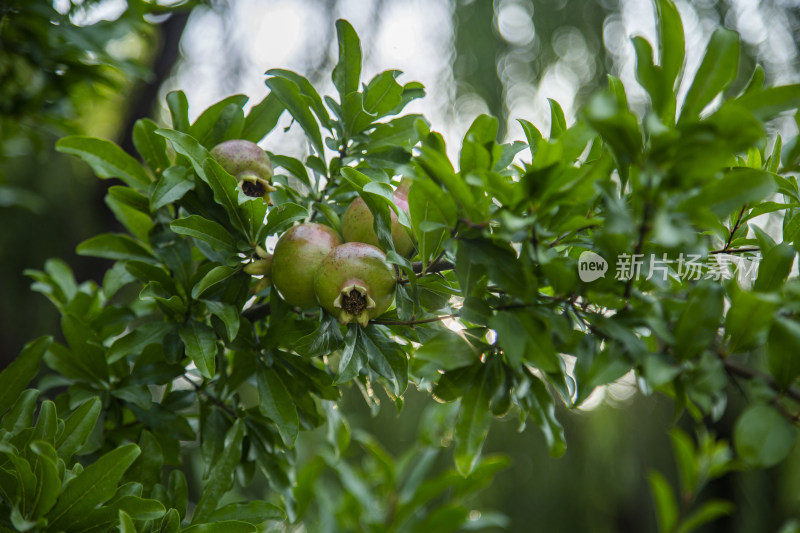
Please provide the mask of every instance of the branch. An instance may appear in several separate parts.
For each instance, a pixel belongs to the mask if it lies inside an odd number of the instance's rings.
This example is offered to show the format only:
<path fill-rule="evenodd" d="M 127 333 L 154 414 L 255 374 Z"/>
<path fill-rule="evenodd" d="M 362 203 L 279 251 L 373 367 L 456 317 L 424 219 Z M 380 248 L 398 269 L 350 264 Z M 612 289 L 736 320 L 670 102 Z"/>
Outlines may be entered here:
<path fill-rule="evenodd" d="M 759 252 L 761 248 L 755 247 L 744 247 L 740 248 L 731 249 L 725 248 L 709 251 L 710 254 L 727 254 L 744 253 L 748 253 Z"/>
<path fill-rule="evenodd" d="M 800 390 L 790 387 L 782 391 L 775 381 L 770 375 L 732 361 L 725 357 L 721 357 L 725 368 L 732 374 L 748 379 L 758 378 L 764 381 L 775 391 L 800 403 Z"/>
<path fill-rule="evenodd" d="M 418 324 L 431 323 L 453 318 L 458 318 L 459 314 L 450 314 L 448 315 L 443 315 L 431 318 L 405 321 L 383 320 L 371 320 L 370 323 L 380 325 L 401 325 L 413 327 Z"/>
<path fill-rule="evenodd" d="M 449 270 L 453 270 L 455 267 L 454 263 L 443 259 L 439 259 L 428 265 L 427 270 L 424 270 L 424 266 L 423 262 L 416 262 L 412 263 L 412 267 L 414 272 L 418 274 L 423 273 L 431 273 L 444 271 Z"/>
<path fill-rule="evenodd" d="M 265 303 L 259 304 L 244 310 L 241 314 L 241 316 L 253 322 L 266 317 L 270 315 L 271 311 L 269 302 Z"/>

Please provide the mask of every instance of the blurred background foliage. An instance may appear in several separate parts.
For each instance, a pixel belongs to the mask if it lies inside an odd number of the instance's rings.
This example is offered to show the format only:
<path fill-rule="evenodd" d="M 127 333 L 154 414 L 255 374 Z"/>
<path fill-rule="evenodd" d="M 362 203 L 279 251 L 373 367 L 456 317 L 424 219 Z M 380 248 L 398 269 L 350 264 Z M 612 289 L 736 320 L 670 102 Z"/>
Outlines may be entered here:
<path fill-rule="evenodd" d="M 655 32 L 651 2 L 643 0 L 418 0 L 287 0 L 220 2 L 120 0 L 4 0 L 0 5 L 0 367 L 6 366 L 29 338 L 58 331 L 57 312 L 30 290 L 22 270 L 41 267 L 47 257 L 62 257 L 75 269 L 78 279 L 97 278 L 107 265 L 74 253 L 75 244 L 101 231 L 115 231 L 116 223 L 101 200 L 108 185 L 93 178 L 84 164 L 52 150 L 56 138 L 71 132 L 112 138 L 132 153 L 130 134 L 134 120 L 146 116 L 164 117 L 163 95 L 174 87 L 187 91 L 193 115 L 221 97 L 241 91 L 257 103 L 266 92 L 262 72 L 273 67 L 290 68 L 308 77 L 323 93 L 333 90 L 325 76 L 336 60 L 334 19 L 349 18 L 362 38 L 367 74 L 394 67 L 425 83 L 429 96 L 409 109 L 446 125 L 445 139 L 458 139 L 477 114 L 487 111 L 501 118 L 501 137 L 523 138 L 516 118 L 526 118 L 545 131 L 549 126 L 548 97 L 559 101 L 569 119 L 591 91 L 605 84 L 609 72 L 634 87 L 632 33 L 652 38 Z M 538 431 L 518 432 L 516 422 L 498 423 L 491 433 L 485 452 L 509 454 L 512 467 L 499 473 L 492 488 L 482 493 L 481 507 L 498 509 L 509 517 L 511 531 L 654 531 L 656 526 L 645 472 L 660 469 L 675 486 L 678 473 L 665 429 L 674 415 L 672 403 L 664 397 L 643 397 L 632 383 L 620 383 L 590 399 L 591 412 L 559 413 L 570 448 L 563 458 L 552 460 Z M 687 31 L 687 70 L 695 70 L 712 29 L 722 24 L 740 32 L 744 45 L 740 72 L 746 81 L 757 60 L 765 68 L 767 83 L 797 82 L 800 76 L 800 5 L 794 0 L 676 0 Z M 736 512 L 701 531 L 777 532 L 788 517 L 800 520 L 800 454 L 796 448 L 791 458 L 778 469 L 735 473 L 713 481 L 703 496 L 727 498 L 737 504 Z M 400 455 L 413 443 L 424 402 L 411 390 L 402 414 L 386 408 L 375 418 L 355 392 L 342 405 L 353 427 L 368 429 L 393 454 Z M 289 153 L 305 150 L 295 131 L 283 132 L 279 128 L 265 140 L 271 151 Z M 733 415 L 708 428 L 721 439 L 730 439 Z M 628 94 L 633 106 L 644 106 L 644 92 Z M 797 133 L 791 119 L 780 126 Z"/>

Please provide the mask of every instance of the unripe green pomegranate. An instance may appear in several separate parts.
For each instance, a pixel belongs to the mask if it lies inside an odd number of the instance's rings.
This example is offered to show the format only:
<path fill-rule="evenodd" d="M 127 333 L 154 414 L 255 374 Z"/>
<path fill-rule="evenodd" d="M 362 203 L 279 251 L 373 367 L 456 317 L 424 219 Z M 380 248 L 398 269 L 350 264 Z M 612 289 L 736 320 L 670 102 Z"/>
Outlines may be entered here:
<path fill-rule="evenodd" d="M 291 305 L 307 308 L 318 306 L 313 285 L 313 275 L 323 260 L 334 248 L 343 243 L 340 237 L 332 228 L 316 223 L 306 223 L 292 227 L 279 238 L 273 254 L 271 269 L 272 283 L 283 299 Z"/>
<path fill-rule="evenodd" d="M 369 320 L 383 314 L 390 306 L 394 298 L 396 279 L 394 270 L 385 260 L 385 255 L 378 247 L 358 242 L 349 242 L 336 247 L 322 262 L 314 275 L 314 290 L 320 305 L 344 324 L 354 321 L 365 327 Z"/>
<path fill-rule="evenodd" d="M 273 168 L 269 156 L 256 144 L 247 140 L 236 139 L 223 142 L 215 146 L 210 152 L 213 157 L 227 172 L 235 177 L 246 195 L 252 197 L 261 197 L 266 198 L 267 194 L 275 190 L 271 185 L 271 179 L 273 175 Z"/>
<path fill-rule="evenodd" d="M 342 219 L 342 234 L 346 242 L 360 242 L 380 247 L 378 237 L 373 227 L 374 217 L 362 197 L 356 197 L 345 212 Z M 411 257 L 414 253 L 414 243 L 406 228 L 399 223 L 396 213 L 391 209 L 391 229 L 392 239 L 396 252 L 405 257 Z M 408 214 L 408 188 L 411 182 L 405 182 L 394 192 L 394 204 Z"/>

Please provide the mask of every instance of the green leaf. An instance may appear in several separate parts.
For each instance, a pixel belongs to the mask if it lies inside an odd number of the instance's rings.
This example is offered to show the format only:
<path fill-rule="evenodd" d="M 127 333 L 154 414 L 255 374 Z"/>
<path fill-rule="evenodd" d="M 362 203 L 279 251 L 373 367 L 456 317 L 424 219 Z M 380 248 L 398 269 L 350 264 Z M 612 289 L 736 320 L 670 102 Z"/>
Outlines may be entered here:
<path fill-rule="evenodd" d="M 186 168 L 179 166 L 171 166 L 162 173 L 151 194 L 150 199 L 150 210 L 155 211 L 171 203 L 177 202 L 189 191 L 194 189 L 195 185 L 192 175 L 188 174 Z"/>
<path fill-rule="evenodd" d="M 681 488 L 681 494 L 692 494 L 697 488 L 699 474 L 698 461 L 696 458 L 696 452 L 694 444 L 691 438 L 683 431 L 677 427 L 673 427 L 669 432 L 680 476 Z"/>
<path fill-rule="evenodd" d="M 136 189 L 145 190 L 149 187 L 152 179 L 138 162 L 115 144 L 106 140 L 77 135 L 61 138 L 56 143 L 56 150 L 78 156 L 90 165 L 99 178 L 119 178 L 129 186 Z"/>
<path fill-rule="evenodd" d="M 526 361 L 545 372 L 560 372 L 561 366 L 549 330 L 542 320 L 530 313 L 523 310 L 499 311 L 489 322 L 490 327 L 497 331 L 497 344 L 502 347 L 512 366 L 517 366 Z"/>
<path fill-rule="evenodd" d="M 726 315 L 725 322 L 725 333 L 728 338 L 728 352 L 737 353 L 759 346 L 763 345 L 769 327 L 781 301 L 777 294 L 761 293 L 738 290 L 731 295 L 731 305 Z"/>
<path fill-rule="evenodd" d="M 154 173 L 158 174 L 162 172 L 170 166 L 170 162 L 167 152 L 167 147 L 165 139 L 154 132 L 158 129 L 158 125 L 153 121 L 147 118 L 143 118 L 136 121 L 134 126 L 132 139 L 135 147 L 145 162 Z"/>
<path fill-rule="evenodd" d="M 217 266 L 212 269 L 199 281 L 192 287 L 191 294 L 192 298 L 196 299 L 203 295 L 207 290 L 221 282 L 226 280 L 239 272 L 240 269 L 226 266 Z"/>
<path fill-rule="evenodd" d="M 336 22 L 336 27 L 338 39 L 339 59 L 332 73 L 332 80 L 340 96 L 340 101 L 344 102 L 347 95 L 358 90 L 361 71 L 361 65 L 362 57 L 360 41 L 352 25 L 345 20 L 339 18 Z"/>
<path fill-rule="evenodd" d="M 109 349 L 106 357 L 109 363 L 112 364 L 132 353 L 141 353 L 148 346 L 152 344 L 159 344 L 163 343 L 164 336 L 173 331 L 174 325 L 164 322 L 152 322 L 150 323 L 142 324 L 123 336 L 118 338 L 114 341 Z"/>
<path fill-rule="evenodd" d="M 88 439 L 98 420 L 102 406 L 101 400 L 97 397 L 93 397 L 83 403 L 69 415 L 64 422 L 64 429 L 59 435 L 55 443 L 59 459 L 68 462 L 74 454 L 78 452 Z"/>
<path fill-rule="evenodd" d="M 671 487 L 665 478 L 657 471 L 651 471 L 648 477 L 653 497 L 656 507 L 659 530 L 662 533 L 669 533 L 673 532 L 677 524 L 678 516 L 678 507 Z"/>
<path fill-rule="evenodd" d="M 207 243 L 215 250 L 230 254 L 237 254 L 236 240 L 224 227 L 217 223 L 197 215 L 190 215 L 190 216 L 172 221 L 169 226 L 174 232 L 183 235 L 187 235 L 201 240 Z"/>
<path fill-rule="evenodd" d="M 739 38 L 736 32 L 719 27 L 714 33 L 709 42 L 705 55 L 685 98 L 681 114 L 681 121 L 698 117 L 705 107 L 721 92 L 726 89 L 736 77 L 738 71 L 739 53 Z"/>
<path fill-rule="evenodd" d="M 259 406 L 262 413 L 276 423 L 279 432 L 285 444 L 292 448 L 299 432 L 299 421 L 295 401 L 289 392 L 280 375 L 271 367 L 262 366 L 258 368 L 257 378 L 259 397 Z"/>
<path fill-rule="evenodd" d="M 341 357 L 339 362 L 338 373 L 335 384 L 346 383 L 359 374 L 359 373 L 368 363 L 368 355 L 363 342 L 359 342 L 361 329 L 358 325 L 350 324 L 344 340 L 345 342 Z"/>
<path fill-rule="evenodd" d="M 134 236 L 141 241 L 147 242 L 154 224 L 150 216 L 148 198 L 128 187 L 120 186 L 114 186 L 109 188 L 105 201 L 117 220 Z"/>
<path fill-rule="evenodd" d="M 674 332 L 675 338 L 675 355 L 680 359 L 689 359 L 696 356 L 706 348 L 715 338 L 723 312 L 724 297 L 722 286 L 717 283 L 701 281 L 691 289 L 685 308 L 675 326 Z"/>
<path fill-rule="evenodd" d="M 379 118 L 391 112 L 402 100 L 403 87 L 398 84 L 396 79 L 401 73 L 396 70 L 389 70 L 376 75 L 368 84 L 364 92 L 363 107 L 366 112 Z"/>
<path fill-rule="evenodd" d="M 408 384 L 408 358 L 398 343 L 385 335 L 380 329 L 373 325 L 370 325 L 361 332 L 360 339 L 366 352 L 370 367 L 380 375 L 388 380 L 393 386 L 394 394 L 399 396 L 405 391 Z"/>
<path fill-rule="evenodd" d="M 276 76 L 285 78 L 295 83 L 304 97 L 311 102 L 311 108 L 317 116 L 321 124 L 326 128 L 331 129 L 330 118 L 321 98 L 313 86 L 308 79 L 294 72 L 283 69 L 270 69 L 265 73 L 270 76 Z"/>
<path fill-rule="evenodd" d="M 181 530 L 181 533 L 256 533 L 259 531 L 254 525 L 240 521 L 222 521 L 205 524 L 201 524 L 193 525 L 185 529 Z"/>
<path fill-rule="evenodd" d="M 55 504 L 61 491 L 61 478 L 58 472 L 58 458 L 52 444 L 38 439 L 29 445 L 30 449 L 37 457 L 33 459 L 32 470 L 37 480 L 36 492 L 31 509 L 31 518 L 38 518 L 47 513 Z"/>
<path fill-rule="evenodd" d="M 278 155 L 274 154 L 270 157 L 272 162 L 275 167 L 281 167 L 287 170 L 301 181 L 304 185 L 310 189 L 312 188 L 311 182 L 309 178 L 308 172 L 302 162 L 295 158 L 283 155 Z"/>
<path fill-rule="evenodd" d="M 249 98 L 244 95 L 233 95 L 214 104 L 205 110 L 190 127 L 188 133 L 206 148 L 211 148 L 223 141 L 232 138 L 238 138 L 244 118 L 241 110 Z M 237 120 L 241 121 L 239 129 L 234 136 L 227 136 L 229 128 L 234 128 Z"/>
<path fill-rule="evenodd" d="M 274 129 L 285 108 L 276 95 L 271 92 L 260 102 L 252 108 L 246 117 L 243 129 L 240 138 L 256 143 L 260 141 L 270 132 Z"/>
<path fill-rule="evenodd" d="M 800 84 L 778 86 L 745 93 L 740 97 L 733 101 L 733 103 L 742 106 L 752 113 L 756 118 L 762 121 L 768 121 L 783 112 L 800 107 Z"/>
<path fill-rule="evenodd" d="M 20 354 L 0 374 L 0 415 L 8 411 L 31 380 L 38 374 L 41 360 L 43 356 L 52 342 L 52 337 L 43 336 L 26 344 Z"/>
<path fill-rule="evenodd" d="M 748 464 L 755 467 L 766 468 L 776 465 L 785 459 L 793 447 L 797 436 L 796 428 L 774 407 L 763 404 L 756 404 L 750 406 L 740 417 L 735 424 L 733 438 L 736 451 L 740 458 Z"/>
<path fill-rule="evenodd" d="M 146 262 L 154 262 L 155 258 L 149 250 L 139 242 L 125 234 L 104 233 L 85 240 L 76 247 L 76 252 L 80 255 L 96 257 L 119 261 L 130 260 L 138 260 Z"/>
<path fill-rule="evenodd" d="M 780 289 L 786 281 L 791 272 L 795 257 L 796 251 L 792 246 L 786 243 L 780 243 L 764 253 L 763 257 L 759 263 L 758 272 L 758 276 L 754 284 L 754 290 L 767 292 Z"/>
<path fill-rule="evenodd" d="M 210 515 L 216 510 L 220 499 L 232 487 L 234 471 L 241 459 L 242 449 L 242 442 L 245 431 L 244 419 L 238 418 L 225 435 L 223 450 L 212 468 L 200 499 L 195 509 L 192 522 L 199 524 L 205 523 Z M 222 531 L 235 531 L 231 529 Z M 218 522 L 219 525 L 225 522 Z"/>
<path fill-rule="evenodd" d="M 188 132 L 189 128 L 188 107 L 188 99 L 183 91 L 172 91 L 166 95 L 167 104 L 171 115 L 173 129 L 183 132 Z"/>
<path fill-rule="evenodd" d="M 683 27 L 679 13 L 672 0 L 656 0 L 656 16 L 658 36 L 658 44 L 661 68 L 663 72 L 664 81 L 670 90 L 675 87 L 678 76 L 682 68 L 685 54 L 685 40 Z"/>
<path fill-rule="evenodd" d="M 126 444 L 106 453 L 66 484 L 57 504 L 47 515 L 49 523 L 46 531 L 59 531 L 76 521 L 93 508 L 109 500 L 114 495 L 119 481 L 124 473 L 140 453 L 139 448 L 134 444 Z"/>
<path fill-rule="evenodd" d="M 185 346 L 187 356 L 191 358 L 200 372 L 205 378 L 210 379 L 214 377 L 215 371 L 215 360 L 217 352 L 217 338 L 212 328 L 203 323 L 193 320 L 191 320 L 179 328 L 179 335 Z"/>
<path fill-rule="evenodd" d="M 272 208 L 267 216 L 267 220 L 262 230 L 259 231 L 259 237 L 265 237 L 277 233 L 281 233 L 288 229 L 294 222 L 308 217 L 308 209 L 298 204 L 288 202 L 279 205 Z"/>
<path fill-rule="evenodd" d="M 238 308 L 232 305 L 220 302 L 209 300 L 202 300 L 209 312 L 221 320 L 225 326 L 228 340 L 232 342 L 238 334 L 241 323 Z"/>
<path fill-rule="evenodd" d="M 118 512 L 119 518 L 120 523 L 119 528 L 120 533 L 137 533 L 136 527 L 134 523 L 132 518 L 124 511 L 120 509 Z"/>
<path fill-rule="evenodd" d="M 480 452 L 490 427 L 492 416 L 489 406 L 489 395 L 485 387 L 485 373 L 480 380 L 474 382 L 470 392 L 462 397 L 459 416 L 456 422 L 454 434 L 456 441 L 454 453 L 456 469 L 463 477 L 471 473 L 478 463 Z"/>
<path fill-rule="evenodd" d="M 256 500 L 245 503 L 234 503 L 223 506 L 212 513 L 208 518 L 209 522 L 227 521 L 236 520 L 249 523 L 254 525 L 258 525 L 268 520 L 285 520 L 286 516 L 282 509 L 274 505 L 263 501 Z"/>
<path fill-rule="evenodd" d="M 317 120 L 310 110 L 310 105 L 307 99 L 304 97 L 296 83 L 284 77 L 273 77 L 266 80 L 266 84 L 271 90 L 280 100 L 292 116 L 300 125 L 313 145 L 320 157 L 324 157 L 324 147 L 320 130 Z"/>
<path fill-rule="evenodd" d="M 555 403 L 553 398 L 542 381 L 528 372 L 527 379 L 530 389 L 519 404 L 524 407 L 527 415 L 531 417 L 542 432 L 548 445 L 549 452 L 552 457 L 561 457 L 566 451 L 566 442 L 563 428 L 555 416 Z"/>
<path fill-rule="evenodd" d="M 701 188 L 699 192 L 680 205 L 680 209 L 687 212 L 696 211 L 705 207 L 719 217 L 723 217 L 746 204 L 758 201 L 770 196 L 778 189 L 772 174 L 761 170 L 745 168 L 736 168 L 724 174 L 721 179 L 714 179 Z"/>
<path fill-rule="evenodd" d="M 414 353 L 415 359 L 434 362 L 439 369 L 450 370 L 470 365 L 478 361 L 481 356 L 480 350 L 469 343 L 464 335 L 448 330 L 444 330 L 422 343 Z"/>
<path fill-rule="evenodd" d="M 781 316 L 776 316 L 768 334 L 767 352 L 770 371 L 777 385 L 783 390 L 789 387 L 800 374 L 800 323 Z"/>
<path fill-rule="evenodd" d="M 676 533 L 688 533 L 698 528 L 703 525 L 723 516 L 730 515 L 735 509 L 735 505 L 731 502 L 715 499 L 704 502 L 699 509 L 693 512 L 683 519 Z"/>

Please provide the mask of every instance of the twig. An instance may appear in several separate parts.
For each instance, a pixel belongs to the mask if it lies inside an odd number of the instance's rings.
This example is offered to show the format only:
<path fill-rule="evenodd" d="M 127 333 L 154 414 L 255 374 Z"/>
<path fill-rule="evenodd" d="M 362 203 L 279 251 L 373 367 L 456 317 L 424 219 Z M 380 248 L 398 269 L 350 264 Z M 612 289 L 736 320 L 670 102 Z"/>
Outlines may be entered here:
<path fill-rule="evenodd" d="M 566 233 L 554 239 L 548 243 L 548 247 L 552 247 L 556 245 L 564 239 L 571 235 L 573 235 L 585 230 L 590 229 L 594 229 L 592 228 L 598 227 L 598 224 L 590 224 Z"/>
<path fill-rule="evenodd" d="M 732 242 L 735 233 L 738 229 L 741 224 L 742 219 L 747 208 L 747 204 L 745 204 L 740 211 L 734 224 L 731 229 L 729 237 L 726 242 L 722 250 L 724 251 L 728 251 Z"/>
<path fill-rule="evenodd" d="M 761 248 L 755 247 L 741 247 L 743 248 L 728 249 L 724 248 L 710 251 L 709 254 L 725 254 L 744 253 L 748 253 L 759 252 Z"/>
<path fill-rule="evenodd" d="M 418 324 L 431 323 L 453 318 L 458 318 L 459 314 L 450 314 L 448 315 L 441 315 L 436 317 L 424 319 L 404 321 L 384 320 L 371 320 L 370 323 L 378 325 L 399 325 L 410 326 L 412 327 Z"/>
<path fill-rule="evenodd" d="M 800 390 L 790 387 L 782 391 L 775 381 L 770 375 L 732 361 L 725 357 L 721 356 L 725 368 L 731 373 L 747 379 L 759 378 L 765 382 L 774 390 L 800 403 Z"/>

